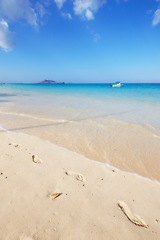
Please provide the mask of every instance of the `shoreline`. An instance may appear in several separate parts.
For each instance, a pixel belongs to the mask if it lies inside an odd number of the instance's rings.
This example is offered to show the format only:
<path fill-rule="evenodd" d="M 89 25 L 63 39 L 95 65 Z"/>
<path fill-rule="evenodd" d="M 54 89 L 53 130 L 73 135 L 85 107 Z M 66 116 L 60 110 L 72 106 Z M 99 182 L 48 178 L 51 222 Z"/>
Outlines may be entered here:
<path fill-rule="evenodd" d="M 94 162 L 97 164 L 102 164 L 103 166 L 103 164 L 110 168 L 114 169 L 118 171 L 122 171 L 128 173 L 126 174 L 130 174 L 134 176 L 134 175 L 140 178 L 145 179 L 149 181 L 152 181 L 158 184 L 160 184 L 160 182 L 158 180 L 147 177 L 144 176 L 132 171 L 126 171 L 121 169 L 106 162 L 106 163 L 99 161 L 94 160 L 86 157 L 81 154 L 74 151 L 68 149 L 62 146 L 57 145 L 49 140 L 46 140 L 44 141 L 54 145 L 55 146 L 60 148 L 64 150 L 66 150 L 72 153 L 75 153 L 89 161 Z M 11 130 L 10 130 L 3 128 L 0 124 L 0 133 L 1 131 L 1 130 L 5 132 L 12 133 L 18 133 L 16 132 L 15 132 Z M 39 139 L 39 137 L 37 136 L 33 136 L 27 133 L 21 132 L 17 132 L 20 134 L 32 137 Z"/>
<path fill-rule="evenodd" d="M 156 180 L 160 183 L 159 169 L 154 167 L 159 163 L 160 154 L 158 150 L 160 145 L 159 138 L 154 134 L 155 130 L 148 126 L 144 127 L 138 125 L 125 123 L 119 121 L 105 120 L 104 126 L 98 119 L 98 122 L 89 120 L 78 121 L 67 121 L 54 119 L 52 120 L 41 119 L 37 117 L 24 114 L 10 113 L 6 113 L 0 112 L 1 120 L 1 125 L 5 128 L 17 132 L 21 132 L 47 140 L 57 145 L 78 153 L 94 161 L 104 162 L 110 164 L 110 165 L 129 172 L 133 172 L 145 177 Z"/>

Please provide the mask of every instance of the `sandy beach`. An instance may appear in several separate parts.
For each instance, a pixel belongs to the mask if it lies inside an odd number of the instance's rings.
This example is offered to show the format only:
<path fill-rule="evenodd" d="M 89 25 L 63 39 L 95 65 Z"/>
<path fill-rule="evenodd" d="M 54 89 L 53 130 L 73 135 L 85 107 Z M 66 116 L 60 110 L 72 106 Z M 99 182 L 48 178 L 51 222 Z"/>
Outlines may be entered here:
<path fill-rule="evenodd" d="M 141 1 L 115 0 L 0 0 L 0 240 L 160 240 L 160 0 Z"/>
<path fill-rule="evenodd" d="M 0 159 L 1 163 L 0 188 L 0 197 L 1 201 L 0 212 L 0 236 L 1 240 L 26 240 L 81 239 L 118 239 L 128 240 L 137 239 L 156 240 L 160 239 L 160 220 L 159 216 L 160 200 L 160 185 L 158 182 L 133 174 L 118 170 L 103 163 L 93 161 L 73 152 L 42 139 L 25 134 L 5 131 L 1 129 L 1 136 L 0 140 L 1 150 Z"/>
<path fill-rule="evenodd" d="M 160 240 L 160 46 L 160 0 L 145 1 L 113 0 L 0 0 L 0 240 Z"/>

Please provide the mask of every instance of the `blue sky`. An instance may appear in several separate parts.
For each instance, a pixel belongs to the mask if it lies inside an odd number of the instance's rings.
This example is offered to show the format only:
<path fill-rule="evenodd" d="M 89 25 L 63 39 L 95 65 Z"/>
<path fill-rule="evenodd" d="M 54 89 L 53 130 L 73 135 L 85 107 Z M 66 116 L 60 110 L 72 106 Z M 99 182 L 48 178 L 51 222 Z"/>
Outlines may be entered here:
<path fill-rule="evenodd" d="M 0 82 L 38 82 L 47 79 L 58 81 L 73 82 L 111 82 L 115 81 L 130 82 L 160 82 L 160 0 L 56 0 L 0 0 Z"/>

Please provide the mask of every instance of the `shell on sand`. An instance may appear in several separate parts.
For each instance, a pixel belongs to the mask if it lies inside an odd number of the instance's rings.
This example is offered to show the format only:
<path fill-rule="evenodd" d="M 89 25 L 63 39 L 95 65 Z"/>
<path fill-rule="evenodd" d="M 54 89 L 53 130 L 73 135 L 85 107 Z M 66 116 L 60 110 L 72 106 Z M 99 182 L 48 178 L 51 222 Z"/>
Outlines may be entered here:
<path fill-rule="evenodd" d="M 63 194 L 61 193 L 53 193 L 55 194 L 51 194 L 50 197 L 53 199 L 55 199 L 61 195 Z"/>

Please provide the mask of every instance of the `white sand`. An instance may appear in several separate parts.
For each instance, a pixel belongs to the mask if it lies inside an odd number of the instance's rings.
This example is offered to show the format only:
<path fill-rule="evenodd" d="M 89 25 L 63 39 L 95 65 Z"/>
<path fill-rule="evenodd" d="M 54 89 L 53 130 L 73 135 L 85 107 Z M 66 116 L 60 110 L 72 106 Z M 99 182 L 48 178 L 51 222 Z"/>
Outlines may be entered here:
<path fill-rule="evenodd" d="M 82 156 L 43 140 L 24 134 L 9 132 L 0 132 L 0 142 L 0 208 L 0 240 L 87 240 L 146 240 L 160 240 L 160 183 L 149 180 L 134 174 L 128 173 L 109 167 L 105 164 L 96 162 L 89 160 Z M 52 195 L 57 193 L 63 193 L 60 195 Z"/>

